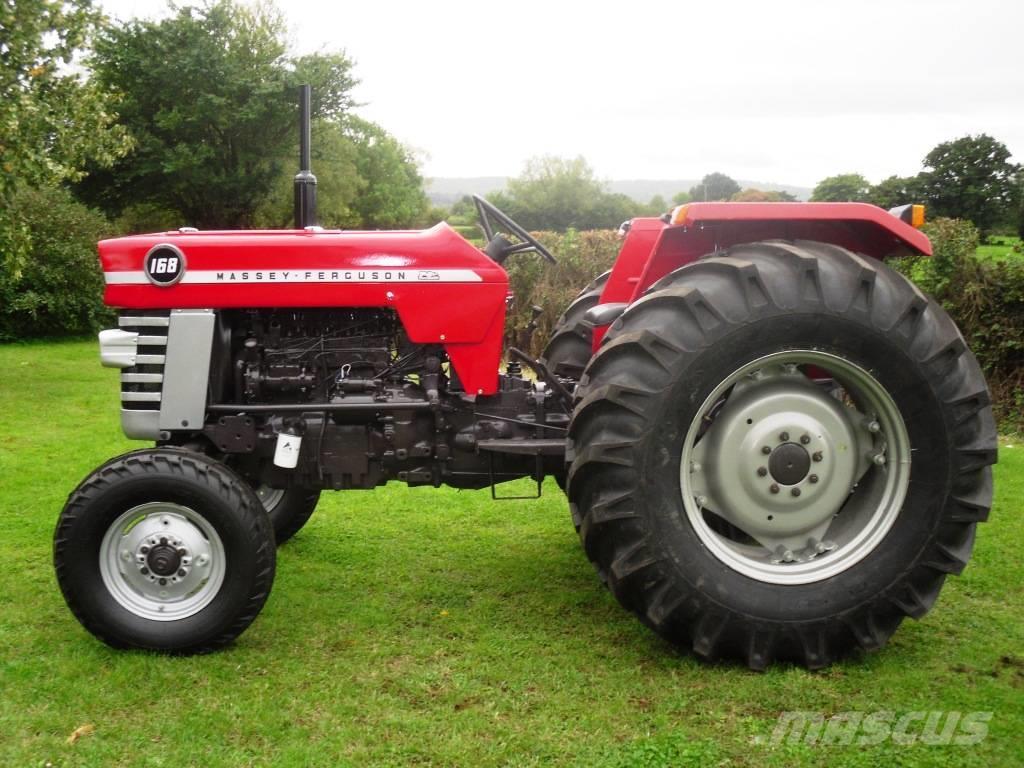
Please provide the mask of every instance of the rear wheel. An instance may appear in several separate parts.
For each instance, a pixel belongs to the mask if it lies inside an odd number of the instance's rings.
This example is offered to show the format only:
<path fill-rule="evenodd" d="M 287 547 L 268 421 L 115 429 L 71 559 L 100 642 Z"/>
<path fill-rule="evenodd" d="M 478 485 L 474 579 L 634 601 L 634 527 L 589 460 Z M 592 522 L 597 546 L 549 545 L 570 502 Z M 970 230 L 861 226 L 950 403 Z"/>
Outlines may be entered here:
<path fill-rule="evenodd" d="M 985 381 L 972 354 L 946 313 L 886 265 L 825 244 L 773 242 L 744 245 L 674 272 L 616 321 L 580 383 L 570 434 L 569 498 L 585 549 L 619 600 L 659 633 L 706 658 L 738 657 L 759 670 L 778 659 L 820 668 L 855 647 L 873 649 L 882 646 L 905 616 L 920 617 L 933 605 L 947 574 L 959 573 L 969 559 L 977 522 L 985 519 L 992 499 L 990 464 L 995 462 L 996 434 Z"/>
<path fill-rule="evenodd" d="M 308 521 L 315 510 L 320 497 L 320 491 L 300 487 L 282 488 L 273 488 L 261 482 L 254 487 L 255 492 L 269 516 L 274 529 L 276 544 L 281 545 L 297 533 Z"/>
<path fill-rule="evenodd" d="M 541 356 L 541 360 L 550 371 L 563 378 L 578 381 L 592 354 L 592 327 L 583 321 L 584 314 L 599 302 L 600 296 L 611 273 L 607 271 L 596 278 L 581 291 L 558 319 L 552 330 L 551 336 Z"/>
<path fill-rule="evenodd" d="M 68 606 L 86 629 L 113 647 L 193 653 L 212 650 L 231 642 L 256 618 L 269 594 L 275 571 L 274 539 L 268 516 L 247 484 L 221 463 L 187 450 L 165 448 L 140 450 L 113 459 L 84 480 L 70 496 L 58 522 L 54 543 L 54 558 L 58 581 Z"/>

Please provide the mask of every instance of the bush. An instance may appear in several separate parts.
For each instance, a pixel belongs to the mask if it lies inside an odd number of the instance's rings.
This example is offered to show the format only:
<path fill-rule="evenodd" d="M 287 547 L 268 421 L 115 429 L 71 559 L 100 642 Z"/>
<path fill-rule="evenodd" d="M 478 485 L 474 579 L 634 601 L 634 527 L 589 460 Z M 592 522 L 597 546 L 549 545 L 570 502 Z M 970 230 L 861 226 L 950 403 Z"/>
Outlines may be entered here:
<path fill-rule="evenodd" d="M 997 417 L 1004 431 L 1024 432 L 1024 277 L 1024 263 L 1015 259 L 1000 261 L 979 260 L 975 256 L 979 238 L 977 229 L 967 220 L 937 219 L 923 228 L 933 244 L 933 257 L 904 260 L 896 266 L 941 303 L 958 325 L 983 369 L 992 392 Z"/>
<path fill-rule="evenodd" d="M 537 321 L 538 325 L 529 352 L 538 356 L 546 344 L 555 323 L 560 315 L 583 287 L 600 274 L 610 269 L 618 254 L 621 244 L 619 236 L 612 230 L 575 231 L 570 229 L 563 234 L 551 232 L 533 233 L 559 261 L 553 265 L 534 255 L 514 256 L 505 263 L 514 297 L 514 303 L 507 315 L 507 330 L 524 329 L 530 321 L 532 305 L 540 306 L 543 310 Z"/>
<path fill-rule="evenodd" d="M 103 280 L 96 253 L 96 242 L 110 233 L 111 225 L 101 214 L 77 202 L 67 191 L 57 188 L 22 189 L 16 192 L 11 206 L 0 215 L 10 217 L 23 234 L 17 254 L 8 251 L 0 265 L 0 341 L 39 337 L 83 334 L 97 330 L 112 314 L 102 304 Z"/>

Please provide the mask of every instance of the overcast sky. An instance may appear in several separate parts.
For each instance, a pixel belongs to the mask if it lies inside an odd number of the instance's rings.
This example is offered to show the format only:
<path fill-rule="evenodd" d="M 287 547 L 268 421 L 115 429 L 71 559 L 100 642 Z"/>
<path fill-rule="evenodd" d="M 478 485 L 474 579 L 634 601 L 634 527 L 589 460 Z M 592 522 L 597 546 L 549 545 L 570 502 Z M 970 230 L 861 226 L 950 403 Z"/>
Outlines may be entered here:
<path fill-rule="evenodd" d="M 283 3 L 295 52 L 344 49 L 355 61 L 361 111 L 419 152 L 427 176 L 517 175 L 530 155 L 584 155 L 602 178 L 694 178 L 716 169 L 737 178 L 810 186 L 829 174 L 858 171 L 875 182 L 891 174 L 916 174 L 924 155 L 940 141 L 983 131 L 1006 143 L 1017 161 L 1024 161 L 1024 1 L 866 0 L 831 2 L 824 0 L 567 2 L 524 0 L 489 2 L 332 1 Z M 164 0 L 99 0 L 108 13 L 119 18 L 164 15 Z"/>

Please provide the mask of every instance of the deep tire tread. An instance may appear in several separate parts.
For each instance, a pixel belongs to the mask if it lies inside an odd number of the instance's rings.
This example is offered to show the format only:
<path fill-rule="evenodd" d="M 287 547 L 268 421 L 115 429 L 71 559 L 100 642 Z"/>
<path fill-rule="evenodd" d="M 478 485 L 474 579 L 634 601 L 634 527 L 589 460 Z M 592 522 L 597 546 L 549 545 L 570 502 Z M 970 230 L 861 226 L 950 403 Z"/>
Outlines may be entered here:
<path fill-rule="evenodd" d="M 570 469 L 567 489 L 583 547 L 600 573 L 606 573 L 616 597 L 656 631 L 704 658 L 739 657 L 753 669 L 763 669 L 777 659 L 789 659 L 810 668 L 821 668 L 854 649 L 875 650 L 883 646 L 905 616 L 920 618 L 933 606 L 947 574 L 959 574 L 970 557 L 976 523 L 986 520 L 992 499 L 991 468 L 996 459 L 996 435 L 990 399 L 980 368 L 949 316 L 908 281 L 879 262 L 832 245 L 801 241 L 773 241 L 739 246 L 687 266 L 662 279 L 615 322 L 580 380 L 569 438 Z M 636 458 L 646 436 L 660 426 L 645 419 L 670 386 L 680 357 L 706 349 L 733 328 L 757 322 L 759 318 L 792 311 L 826 313 L 862 319 L 882 333 L 904 338 L 904 346 L 933 377 L 952 441 L 950 489 L 936 530 L 905 574 L 886 593 L 869 597 L 859 607 L 819 622 L 795 626 L 771 625 L 725 609 L 706 592 L 690 593 L 662 567 L 648 530 L 630 498 L 644 484 L 644 473 L 659 469 L 640 466 Z"/>

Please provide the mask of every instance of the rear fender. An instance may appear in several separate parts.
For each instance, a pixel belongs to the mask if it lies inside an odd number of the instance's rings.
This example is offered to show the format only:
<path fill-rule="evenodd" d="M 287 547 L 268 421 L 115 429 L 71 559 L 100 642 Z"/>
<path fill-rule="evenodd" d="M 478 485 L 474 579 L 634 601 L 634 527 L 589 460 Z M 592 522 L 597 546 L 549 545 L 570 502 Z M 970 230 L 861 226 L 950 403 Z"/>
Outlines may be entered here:
<path fill-rule="evenodd" d="M 865 203 L 692 203 L 680 210 L 673 225 L 660 218 L 640 218 L 632 221 L 599 303 L 634 302 L 653 284 L 671 272 L 716 251 L 745 243 L 777 239 L 791 240 L 802 239 L 829 243 L 878 259 L 915 254 L 931 256 L 931 244 L 924 234 L 883 209 Z M 607 327 L 597 327 L 594 336 L 594 350 L 599 345 Z"/>

